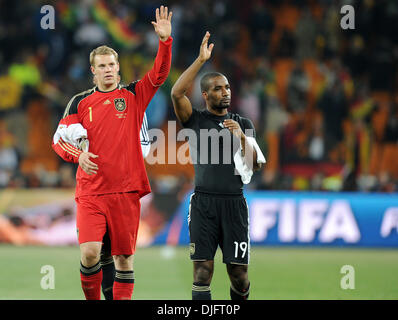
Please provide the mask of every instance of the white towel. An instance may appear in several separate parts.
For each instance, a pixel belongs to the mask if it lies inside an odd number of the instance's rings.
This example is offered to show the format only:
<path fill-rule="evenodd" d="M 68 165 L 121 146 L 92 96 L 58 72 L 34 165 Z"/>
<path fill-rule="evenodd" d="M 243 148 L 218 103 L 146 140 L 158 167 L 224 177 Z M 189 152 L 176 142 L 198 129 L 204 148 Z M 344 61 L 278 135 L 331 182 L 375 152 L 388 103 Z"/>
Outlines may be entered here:
<path fill-rule="evenodd" d="M 241 145 L 239 149 L 235 154 L 234 157 L 235 168 L 238 173 L 241 177 L 242 183 L 246 184 L 250 183 L 253 172 L 252 168 L 249 168 L 245 161 L 241 151 L 242 147 Z M 266 160 L 264 156 L 255 139 L 256 138 L 250 137 L 246 137 L 248 143 L 256 150 L 257 156 L 257 163 L 266 163 Z"/>
<path fill-rule="evenodd" d="M 62 140 L 87 153 L 89 149 L 89 141 L 87 138 L 87 130 L 79 123 L 68 125 L 60 124 L 57 129 L 55 133 L 53 138 L 54 144 L 58 143 L 59 139 L 62 138 Z M 142 127 L 140 131 L 140 135 L 141 145 L 142 151 L 144 158 L 149 154 L 151 143 L 149 139 L 148 130 L 148 126 L 146 116 L 144 113 L 144 119 Z"/>
<path fill-rule="evenodd" d="M 68 126 L 64 124 L 60 124 L 57 129 L 54 135 L 53 140 L 54 144 L 58 143 L 58 142 L 61 137 L 63 141 L 72 145 L 77 148 L 82 150 L 86 152 L 88 151 L 89 143 L 87 139 L 87 131 L 80 123 L 76 123 Z"/>

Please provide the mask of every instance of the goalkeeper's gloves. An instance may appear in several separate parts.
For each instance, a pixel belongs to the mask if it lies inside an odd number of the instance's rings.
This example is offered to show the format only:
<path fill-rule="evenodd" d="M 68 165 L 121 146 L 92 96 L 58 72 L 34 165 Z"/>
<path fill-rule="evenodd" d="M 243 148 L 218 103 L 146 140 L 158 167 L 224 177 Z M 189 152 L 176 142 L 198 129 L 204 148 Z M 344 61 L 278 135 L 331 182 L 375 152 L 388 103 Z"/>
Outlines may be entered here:
<path fill-rule="evenodd" d="M 78 148 L 84 152 L 88 152 L 89 148 L 89 140 L 86 138 L 82 138 L 78 139 Z"/>

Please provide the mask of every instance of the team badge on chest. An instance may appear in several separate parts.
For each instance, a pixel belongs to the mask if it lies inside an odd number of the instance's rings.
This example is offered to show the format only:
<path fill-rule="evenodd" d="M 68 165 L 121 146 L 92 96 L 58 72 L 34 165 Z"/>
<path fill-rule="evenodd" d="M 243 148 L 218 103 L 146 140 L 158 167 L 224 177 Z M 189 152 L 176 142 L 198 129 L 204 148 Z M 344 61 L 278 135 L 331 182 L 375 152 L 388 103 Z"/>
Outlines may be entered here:
<path fill-rule="evenodd" d="M 117 98 L 115 99 L 114 100 L 114 104 L 117 111 L 121 112 L 125 110 L 126 108 L 126 104 L 124 98 Z"/>

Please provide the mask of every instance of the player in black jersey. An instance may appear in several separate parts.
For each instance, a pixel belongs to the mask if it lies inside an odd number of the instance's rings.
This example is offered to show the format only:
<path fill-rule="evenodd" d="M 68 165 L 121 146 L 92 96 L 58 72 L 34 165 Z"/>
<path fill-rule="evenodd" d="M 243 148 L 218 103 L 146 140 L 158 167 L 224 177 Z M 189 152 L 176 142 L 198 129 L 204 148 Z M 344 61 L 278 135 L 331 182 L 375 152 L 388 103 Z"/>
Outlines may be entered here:
<path fill-rule="evenodd" d="M 207 45 L 210 35 L 207 31 L 201 44 L 199 56 L 188 69 L 184 71 L 172 88 L 171 95 L 176 116 L 185 128 L 189 128 L 195 132 L 195 139 L 189 138 L 190 151 L 195 170 L 195 191 L 191 197 L 188 219 L 190 238 L 190 253 L 194 269 L 193 276 L 192 299 L 204 300 L 211 299 L 210 286 L 214 269 L 214 255 L 219 245 L 223 253 L 223 261 L 226 265 L 231 284 L 230 289 L 231 299 L 247 299 L 249 295 L 248 267 L 250 251 L 248 206 L 243 195 L 243 184 L 249 182 L 253 171 L 261 168 L 261 163 L 265 163 L 265 159 L 255 141 L 255 132 L 253 124 L 250 120 L 228 112 L 231 99 L 231 91 L 227 78 L 220 73 L 214 72 L 204 75 L 201 79 L 201 87 L 202 95 L 206 103 L 206 108 L 203 112 L 192 108 L 191 103 L 186 94 L 203 64 L 210 58 L 214 44 Z"/>

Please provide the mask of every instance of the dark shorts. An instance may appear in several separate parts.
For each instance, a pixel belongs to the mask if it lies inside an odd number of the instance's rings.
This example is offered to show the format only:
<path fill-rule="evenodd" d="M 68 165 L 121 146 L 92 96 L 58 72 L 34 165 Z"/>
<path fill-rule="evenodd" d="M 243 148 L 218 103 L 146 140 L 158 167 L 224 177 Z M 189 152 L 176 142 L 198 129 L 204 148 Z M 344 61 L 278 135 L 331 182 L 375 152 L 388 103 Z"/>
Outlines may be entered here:
<path fill-rule="evenodd" d="M 247 202 L 243 195 L 237 196 L 212 195 L 199 192 L 195 192 L 191 197 L 189 209 L 188 220 L 190 239 L 190 252 L 191 260 L 196 261 L 200 261 L 213 260 L 218 246 L 221 248 L 223 255 L 223 262 L 227 264 L 249 264 L 250 254 L 249 225 L 249 218 Z"/>

